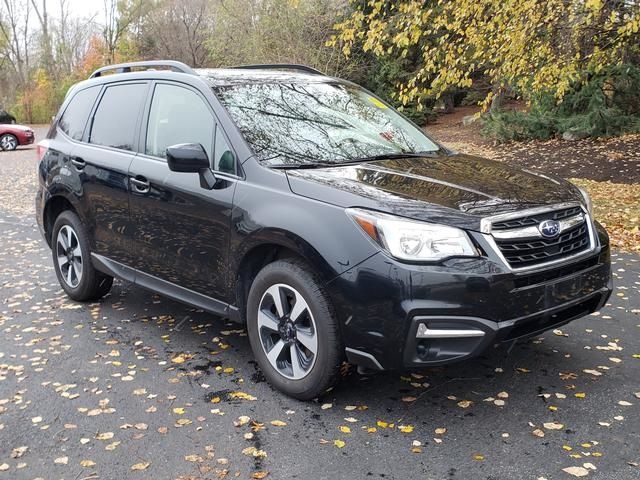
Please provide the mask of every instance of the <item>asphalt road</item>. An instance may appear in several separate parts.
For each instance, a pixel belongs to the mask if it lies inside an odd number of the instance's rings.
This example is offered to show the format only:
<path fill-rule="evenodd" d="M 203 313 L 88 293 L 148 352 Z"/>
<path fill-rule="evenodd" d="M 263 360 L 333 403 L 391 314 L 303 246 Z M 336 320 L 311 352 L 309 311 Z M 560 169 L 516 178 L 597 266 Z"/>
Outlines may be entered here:
<path fill-rule="evenodd" d="M 253 362 L 247 338 L 238 326 L 124 283 L 116 282 L 110 295 L 97 304 L 78 304 L 67 299 L 55 280 L 50 253 L 35 227 L 32 203 L 36 160 L 33 148 L 0 155 L 0 479 L 214 479 L 218 478 L 319 479 L 575 479 L 563 469 L 571 467 L 593 479 L 640 479 L 640 295 L 640 257 L 620 254 L 614 257 L 616 291 L 603 311 L 533 340 L 516 345 L 509 354 L 503 347 L 478 360 L 412 374 L 396 372 L 364 377 L 348 371 L 341 385 L 317 402 L 301 403 L 279 394 L 267 384 Z"/>

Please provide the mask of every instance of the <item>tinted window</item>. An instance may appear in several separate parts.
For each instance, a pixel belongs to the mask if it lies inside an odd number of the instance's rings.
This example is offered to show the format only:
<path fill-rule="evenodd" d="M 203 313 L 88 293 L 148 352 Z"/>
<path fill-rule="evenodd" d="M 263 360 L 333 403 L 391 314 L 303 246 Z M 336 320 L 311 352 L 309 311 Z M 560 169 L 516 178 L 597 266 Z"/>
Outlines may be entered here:
<path fill-rule="evenodd" d="M 166 156 L 166 148 L 175 144 L 188 143 L 197 143 L 202 144 L 210 160 L 212 156 L 214 125 L 214 118 L 204 101 L 199 95 L 188 89 L 174 85 L 158 84 L 155 88 L 148 122 L 145 153 L 162 158 Z"/>
<path fill-rule="evenodd" d="M 294 165 L 319 162 L 338 163 L 380 155 L 436 151 L 440 148 L 418 128 L 380 100 L 358 87 L 336 83 L 249 83 L 228 85 L 216 87 L 216 92 L 260 160 L 270 165 Z"/>
<path fill-rule="evenodd" d="M 145 96 L 146 84 L 123 84 L 108 87 L 102 97 L 99 105 L 94 116 L 90 139 L 90 143 L 128 150 L 134 150 L 135 129 L 141 106 Z"/>
<path fill-rule="evenodd" d="M 101 86 L 95 86 L 80 91 L 75 94 L 65 110 L 59 122 L 59 128 L 73 139 L 77 140 L 81 140 L 87 120 L 97 96 L 100 90 Z"/>
<path fill-rule="evenodd" d="M 214 170 L 236 175 L 236 167 L 235 156 L 232 151 L 221 130 L 218 126 L 216 132 L 214 155 Z"/>

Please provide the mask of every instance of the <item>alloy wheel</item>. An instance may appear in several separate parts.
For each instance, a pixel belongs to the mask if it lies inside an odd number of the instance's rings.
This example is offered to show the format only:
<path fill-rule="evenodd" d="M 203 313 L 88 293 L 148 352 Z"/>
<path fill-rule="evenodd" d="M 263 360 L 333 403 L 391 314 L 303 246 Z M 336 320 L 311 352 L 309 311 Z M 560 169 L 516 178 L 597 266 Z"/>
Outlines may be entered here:
<path fill-rule="evenodd" d="M 294 288 L 285 284 L 275 284 L 268 288 L 263 295 L 260 302 L 257 321 L 260 341 L 264 352 L 270 364 L 280 375 L 293 380 L 300 380 L 310 373 L 315 363 L 318 347 L 317 331 L 314 318 L 308 305 L 303 296 Z"/>
<path fill-rule="evenodd" d="M 9 135 L 5 135 L 0 141 L 0 147 L 4 150 L 9 150 L 7 151 L 13 150 L 18 147 L 17 146 L 17 142 L 15 138 Z"/>
<path fill-rule="evenodd" d="M 63 279 L 68 286 L 72 288 L 76 288 L 80 282 L 82 277 L 82 266 L 83 258 L 77 235 L 71 226 L 65 225 L 59 229 L 56 241 L 56 253 L 59 270 Z"/>

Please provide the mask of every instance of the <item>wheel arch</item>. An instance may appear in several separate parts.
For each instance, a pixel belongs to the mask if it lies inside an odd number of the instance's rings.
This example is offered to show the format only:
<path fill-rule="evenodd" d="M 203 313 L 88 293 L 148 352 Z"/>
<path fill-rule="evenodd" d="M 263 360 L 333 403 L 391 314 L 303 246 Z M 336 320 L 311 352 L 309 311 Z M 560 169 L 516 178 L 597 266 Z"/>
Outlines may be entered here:
<path fill-rule="evenodd" d="M 231 258 L 237 259 L 231 267 L 231 281 L 235 288 L 232 295 L 232 300 L 238 308 L 242 323 L 246 323 L 246 303 L 250 287 L 259 271 L 273 261 L 288 258 L 294 258 L 304 262 L 317 274 L 323 282 L 327 282 L 338 274 L 311 244 L 295 234 L 277 229 L 262 230 L 262 231 L 244 242 Z"/>
<path fill-rule="evenodd" d="M 52 233 L 56 218 L 63 212 L 68 210 L 72 211 L 81 218 L 80 211 L 71 199 L 71 197 L 61 192 L 51 195 L 45 205 L 43 212 L 43 221 L 44 235 L 48 245 L 51 247 L 52 239 Z"/>

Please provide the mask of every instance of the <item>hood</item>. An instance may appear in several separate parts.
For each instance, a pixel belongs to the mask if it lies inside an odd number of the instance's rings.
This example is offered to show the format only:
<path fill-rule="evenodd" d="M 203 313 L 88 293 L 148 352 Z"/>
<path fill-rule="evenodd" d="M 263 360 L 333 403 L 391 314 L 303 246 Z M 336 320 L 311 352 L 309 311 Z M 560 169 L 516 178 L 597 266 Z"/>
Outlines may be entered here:
<path fill-rule="evenodd" d="M 16 124 L 3 124 L 1 126 L 8 130 L 21 131 L 25 132 L 28 131 L 32 131 L 32 128 L 31 128 L 27 126 Z"/>
<path fill-rule="evenodd" d="M 573 201 L 582 201 L 581 195 L 576 187 L 561 179 L 510 166 L 504 163 L 462 154 L 444 155 L 413 157 L 315 169 L 288 169 L 287 173 L 292 191 L 297 194 L 343 207 L 364 207 L 419 220 L 456 226 L 479 231 L 480 221 L 483 217 L 535 207 Z"/>

